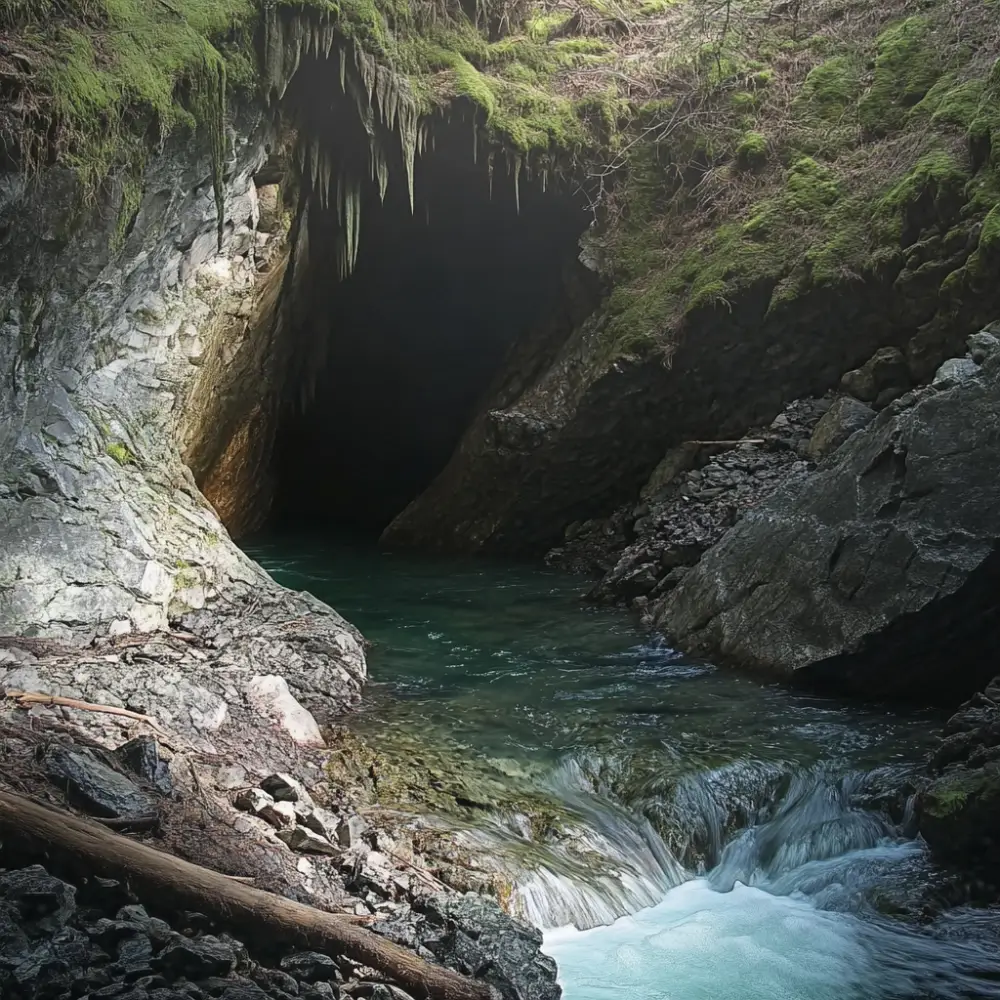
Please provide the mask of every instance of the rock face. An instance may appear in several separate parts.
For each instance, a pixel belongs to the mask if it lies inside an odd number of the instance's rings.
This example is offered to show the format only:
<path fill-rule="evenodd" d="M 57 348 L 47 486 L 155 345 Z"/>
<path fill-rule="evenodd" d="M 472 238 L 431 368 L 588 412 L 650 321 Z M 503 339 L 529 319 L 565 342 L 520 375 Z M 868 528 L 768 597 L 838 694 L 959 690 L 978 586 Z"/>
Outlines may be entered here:
<path fill-rule="evenodd" d="M 657 620 L 687 648 L 772 673 L 805 676 L 869 695 L 926 695 L 977 689 L 995 672 L 995 649 L 1000 633 L 994 602 L 1000 570 L 1000 355 L 993 354 L 968 379 L 917 389 L 886 408 L 862 433 L 856 434 L 813 473 L 793 477 L 764 505 L 748 514 L 687 576 L 657 611 Z"/>
<path fill-rule="evenodd" d="M 238 122 L 226 175 L 225 208 L 220 237 L 208 153 L 195 143 L 176 141 L 150 160 L 139 209 L 130 217 L 120 198 L 72 226 L 68 223 L 76 192 L 71 172 L 53 167 L 33 189 L 18 175 L 0 174 L 0 369 L 7 373 L 0 386 L 0 634 L 25 634 L 82 643 L 96 636 L 163 630 L 171 621 L 208 638 L 232 670 L 227 699 L 240 696 L 246 663 L 256 675 L 280 674 L 305 703 L 321 695 L 329 712 L 357 698 L 365 673 L 358 633 L 328 608 L 282 589 L 236 548 L 190 472 L 191 468 L 223 507 L 227 491 L 240 490 L 245 509 L 259 511 L 266 499 L 255 492 L 264 467 L 280 373 L 270 362 L 275 301 L 288 252 L 280 234 L 261 234 L 255 172 L 267 158 L 270 130 L 253 119 Z M 143 701 L 167 717 L 196 713 L 195 728 L 222 724 L 226 701 L 198 696 L 203 678 L 182 671 L 145 677 L 141 665 L 131 672 L 98 668 L 91 674 L 40 678 L 49 692 L 125 704 Z M 266 624 L 266 619 L 301 623 L 290 629 Z"/>

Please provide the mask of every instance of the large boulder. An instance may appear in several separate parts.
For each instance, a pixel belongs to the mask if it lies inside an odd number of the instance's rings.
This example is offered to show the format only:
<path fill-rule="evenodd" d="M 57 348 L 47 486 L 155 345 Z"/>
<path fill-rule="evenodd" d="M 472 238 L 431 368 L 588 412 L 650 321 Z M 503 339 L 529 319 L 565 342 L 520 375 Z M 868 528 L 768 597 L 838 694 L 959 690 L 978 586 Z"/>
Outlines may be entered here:
<path fill-rule="evenodd" d="M 657 611 L 656 619 L 686 648 L 780 675 L 804 675 L 867 695 L 955 695 L 980 688 L 995 672 L 995 652 L 1000 630 L 995 598 L 1000 566 L 1000 355 L 987 358 L 974 376 L 943 389 L 932 386 L 910 393 L 891 405 L 816 471 L 792 477 L 769 501 L 747 515 L 683 580 Z"/>
<path fill-rule="evenodd" d="M 861 368 L 846 372 L 841 381 L 841 387 L 857 399 L 866 402 L 874 402 L 884 390 L 892 388 L 904 388 L 910 386 L 910 377 L 907 363 L 902 351 L 895 347 L 885 347 L 879 349 Z"/>

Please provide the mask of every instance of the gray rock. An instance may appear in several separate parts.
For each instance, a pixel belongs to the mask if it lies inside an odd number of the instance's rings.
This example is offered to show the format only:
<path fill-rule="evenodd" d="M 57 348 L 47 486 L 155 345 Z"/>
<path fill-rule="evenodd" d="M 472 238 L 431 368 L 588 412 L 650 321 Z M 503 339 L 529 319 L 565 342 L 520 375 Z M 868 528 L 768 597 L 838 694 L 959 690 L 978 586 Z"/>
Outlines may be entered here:
<path fill-rule="evenodd" d="M 876 415 L 871 408 L 852 396 L 843 395 L 837 397 L 827 412 L 821 418 L 814 429 L 807 448 L 808 455 L 811 460 L 818 462 L 838 448 L 854 433 L 868 425 Z"/>
<path fill-rule="evenodd" d="M 339 968 L 332 958 L 324 954 L 316 952 L 296 952 L 285 956 L 280 961 L 280 968 L 301 981 L 308 983 L 333 980 L 340 978 Z"/>
<path fill-rule="evenodd" d="M 791 478 L 771 499 L 745 516 L 668 597 L 657 617 L 684 648 L 785 676 L 794 674 L 870 695 L 925 696 L 979 687 L 995 674 L 995 651 L 1000 635 L 994 606 L 1000 573 L 1000 357 L 994 355 L 978 370 L 980 375 L 944 391 L 925 390 L 882 411 L 864 434 L 855 435 L 823 466 L 810 475 Z"/>
<path fill-rule="evenodd" d="M 241 791 L 237 796 L 235 802 L 236 807 L 259 817 L 278 830 L 289 830 L 295 826 L 297 821 L 295 806 L 292 802 L 276 802 L 271 795 L 259 788 L 252 788 Z"/>
<path fill-rule="evenodd" d="M 864 402 L 874 402 L 881 391 L 889 387 L 908 387 L 910 383 L 909 370 L 903 353 L 896 347 L 886 347 L 880 349 L 860 368 L 846 373 L 841 380 L 841 386 L 845 392 Z"/>
<path fill-rule="evenodd" d="M 156 798 L 142 790 L 126 777 L 99 761 L 86 751 L 54 747 L 44 757 L 47 776 L 81 806 L 98 815 L 108 817 L 132 817 L 154 815 L 157 811 Z"/>
<path fill-rule="evenodd" d="M 966 342 L 972 359 L 977 364 L 981 364 L 994 354 L 1000 352 L 1000 339 L 989 331 L 984 330 L 970 336 Z"/>
<path fill-rule="evenodd" d="M 349 849 L 354 848 L 362 844 L 364 835 L 369 830 L 369 824 L 360 815 L 352 815 L 340 820 L 337 827 L 337 840 L 341 847 Z"/>
<path fill-rule="evenodd" d="M 303 826 L 297 826 L 292 829 L 280 830 L 277 835 L 291 850 L 324 855 L 339 856 L 341 851 L 322 836 Z"/>
<path fill-rule="evenodd" d="M 16 907 L 22 921 L 32 923 L 45 932 L 53 934 L 64 928 L 76 911 L 76 888 L 52 876 L 39 864 L 29 867 L 0 874 L 0 899 Z"/>
<path fill-rule="evenodd" d="M 556 963 L 541 952 L 542 936 L 540 931 L 507 915 L 490 899 L 471 893 L 458 897 L 434 894 L 414 903 L 414 909 L 426 918 L 417 928 L 421 943 L 443 963 L 466 974 L 481 978 L 496 988 L 504 1000 L 559 1000 L 562 991 L 556 982 Z"/>
<path fill-rule="evenodd" d="M 226 976 L 232 971 L 236 960 L 233 950 L 227 945 L 210 935 L 193 940 L 181 939 L 163 949 L 154 960 L 154 967 L 173 977 L 185 977 L 191 979 L 199 979 L 214 976 Z"/>
<path fill-rule="evenodd" d="M 978 371 L 978 366 L 975 361 L 970 358 L 953 358 L 945 361 L 937 370 L 931 384 L 940 389 L 948 388 L 976 375 Z"/>

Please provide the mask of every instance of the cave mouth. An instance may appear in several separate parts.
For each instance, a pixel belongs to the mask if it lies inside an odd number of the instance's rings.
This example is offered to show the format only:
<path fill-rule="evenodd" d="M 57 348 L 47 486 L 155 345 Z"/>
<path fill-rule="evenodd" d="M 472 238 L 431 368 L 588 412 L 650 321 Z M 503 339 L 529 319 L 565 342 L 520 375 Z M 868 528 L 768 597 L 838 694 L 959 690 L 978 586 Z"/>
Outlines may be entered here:
<path fill-rule="evenodd" d="M 275 488 L 269 526 L 272 530 L 319 529 L 374 537 L 427 486 L 447 463 L 515 341 L 559 309 L 567 268 L 578 268 L 579 238 L 590 221 L 582 201 L 508 170 L 503 160 L 492 164 L 474 156 L 474 133 L 470 123 L 439 120 L 414 168 L 412 208 L 405 170 L 391 171 L 383 199 L 376 181 L 360 187 L 357 255 L 349 275 L 338 277 L 338 223 L 334 206 L 318 210 L 313 198 L 308 212 L 308 281 L 285 293 L 298 296 L 293 343 L 308 344 L 308 362 L 293 373 L 286 389 L 273 452 Z"/>

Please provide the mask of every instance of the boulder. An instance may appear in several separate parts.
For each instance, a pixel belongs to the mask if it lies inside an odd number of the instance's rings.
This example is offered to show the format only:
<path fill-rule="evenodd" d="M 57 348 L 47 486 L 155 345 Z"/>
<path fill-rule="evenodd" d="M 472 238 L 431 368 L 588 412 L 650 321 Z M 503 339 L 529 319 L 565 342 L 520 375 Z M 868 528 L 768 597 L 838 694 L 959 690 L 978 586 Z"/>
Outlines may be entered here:
<path fill-rule="evenodd" d="M 969 357 L 947 359 L 937 370 L 932 380 L 932 384 L 942 388 L 957 384 L 976 375 L 978 371 L 978 365 Z"/>
<path fill-rule="evenodd" d="M 970 356 L 974 363 L 981 364 L 989 357 L 1000 352 L 1000 339 L 988 330 L 984 330 L 970 336 L 967 341 Z"/>
<path fill-rule="evenodd" d="M 284 678 L 278 675 L 260 675 L 252 677 L 248 685 L 248 698 L 251 704 L 258 712 L 275 720 L 297 744 L 309 746 L 322 746 L 324 742 L 317 723 L 311 713 L 300 704 L 291 693 Z"/>
<path fill-rule="evenodd" d="M 841 384 L 842 389 L 861 401 L 870 403 L 875 401 L 881 391 L 889 387 L 908 387 L 910 383 L 909 370 L 903 353 L 896 347 L 885 347 L 880 349 L 860 368 L 848 372 L 842 377 Z"/>
<path fill-rule="evenodd" d="M 1000 635 L 995 603 L 1000 569 L 1000 354 L 986 360 L 976 377 L 944 389 L 924 388 L 894 402 L 816 471 L 790 478 L 770 499 L 744 517 L 659 606 L 655 617 L 683 648 L 779 675 L 799 674 L 858 694 L 950 698 L 982 687 L 995 673 L 995 651 Z"/>
<path fill-rule="evenodd" d="M 808 457 L 813 461 L 818 462 L 838 448 L 855 432 L 868 425 L 876 415 L 871 408 L 852 396 L 843 395 L 838 397 L 817 424 L 809 440 L 807 451 Z"/>

